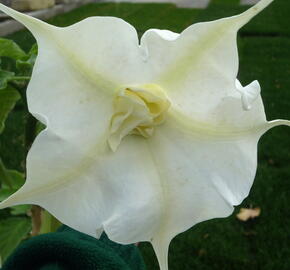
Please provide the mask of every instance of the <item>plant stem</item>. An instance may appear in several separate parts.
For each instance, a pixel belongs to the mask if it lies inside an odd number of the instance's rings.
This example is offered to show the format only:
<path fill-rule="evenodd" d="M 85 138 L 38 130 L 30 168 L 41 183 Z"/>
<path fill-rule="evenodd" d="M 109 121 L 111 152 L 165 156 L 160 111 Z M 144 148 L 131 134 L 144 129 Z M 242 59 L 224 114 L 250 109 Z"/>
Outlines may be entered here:
<path fill-rule="evenodd" d="M 34 205 L 31 208 L 32 227 L 32 230 L 31 235 L 34 236 L 38 235 L 40 233 L 41 227 L 41 222 L 42 224 L 41 217 L 41 212 L 42 210 L 40 206 Z"/>
<path fill-rule="evenodd" d="M 42 209 L 41 222 L 42 222 L 41 227 L 40 234 L 48 233 L 50 232 L 54 232 L 58 229 L 61 224 L 61 222 L 59 221 L 52 215 L 48 212 L 46 210 Z"/>

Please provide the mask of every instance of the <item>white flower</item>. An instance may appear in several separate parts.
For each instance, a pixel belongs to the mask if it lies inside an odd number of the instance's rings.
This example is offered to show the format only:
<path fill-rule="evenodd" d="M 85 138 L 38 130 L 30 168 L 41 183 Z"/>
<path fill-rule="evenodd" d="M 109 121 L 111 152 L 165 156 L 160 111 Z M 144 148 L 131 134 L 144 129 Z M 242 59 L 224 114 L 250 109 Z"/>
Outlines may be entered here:
<path fill-rule="evenodd" d="M 55 27 L 0 5 L 0 9 L 25 25 L 35 36 L 39 46 L 39 53 L 27 92 L 29 111 L 48 127 L 37 137 L 27 157 L 27 181 L 23 187 L 0 205 L 4 207 L 24 203 L 41 205 L 63 222 L 75 229 L 96 237 L 104 230 L 111 240 L 125 244 L 150 240 L 157 255 L 162 270 L 168 269 L 167 260 L 168 246 L 173 237 L 202 221 L 218 217 L 226 217 L 232 213 L 234 205 L 239 205 L 248 194 L 254 180 L 257 164 L 257 143 L 262 134 L 272 127 L 279 125 L 290 125 L 290 121 L 280 120 L 268 122 L 265 116 L 259 84 L 255 82 L 244 88 L 236 80 L 238 69 L 238 55 L 236 41 L 237 31 L 273 0 L 263 0 L 240 15 L 220 20 L 192 25 L 180 34 L 162 30 L 147 30 L 139 43 L 136 31 L 132 26 L 120 19 L 111 17 L 92 17 L 66 28 Z"/>

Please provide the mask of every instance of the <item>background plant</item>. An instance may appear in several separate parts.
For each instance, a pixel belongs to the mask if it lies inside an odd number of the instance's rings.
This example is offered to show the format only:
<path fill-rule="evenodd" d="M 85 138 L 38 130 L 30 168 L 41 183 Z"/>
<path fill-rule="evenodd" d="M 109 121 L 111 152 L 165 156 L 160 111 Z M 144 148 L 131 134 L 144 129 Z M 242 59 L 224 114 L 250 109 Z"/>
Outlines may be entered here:
<path fill-rule="evenodd" d="M 14 41 L 0 37 L 0 131 L 1 134 L 5 128 L 5 123 L 9 114 L 13 110 L 18 111 L 22 111 L 25 119 L 25 127 L 22 135 L 20 139 L 22 141 L 24 153 L 23 154 L 21 167 L 16 170 L 7 169 L 1 158 L 0 152 L 0 201 L 5 199 L 15 192 L 24 184 L 25 178 L 25 157 L 36 135 L 44 127 L 29 114 L 26 99 L 26 89 L 30 78 L 37 54 L 37 45 L 33 45 L 28 53 L 24 52 Z M 54 221 L 49 214 L 37 206 L 25 205 L 19 205 L 7 209 L 0 212 L 0 250 L 1 260 L 5 260 L 7 257 L 22 240 L 28 237 L 36 235 L 40 233 L 53 231 Z M 56 228 L 60 223 L 56 222 Z"/>

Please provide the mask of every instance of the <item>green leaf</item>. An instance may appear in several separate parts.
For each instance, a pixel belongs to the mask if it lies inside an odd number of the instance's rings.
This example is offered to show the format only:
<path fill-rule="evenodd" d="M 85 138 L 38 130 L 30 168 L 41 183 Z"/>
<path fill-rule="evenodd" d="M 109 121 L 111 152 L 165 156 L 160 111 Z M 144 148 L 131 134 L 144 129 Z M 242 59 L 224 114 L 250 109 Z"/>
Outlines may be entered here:
<path fill-rule="evenodd" d="M 2 183 L 2 187 L 0 189 L 0 202 L 7 198 L 18 190 L 24 183 L 25 182 L 23 174 L 17 171 L 13 170 L 7 170 L 0 159 L 0 183 Z"/>
<path fill-rule="evenodd" d="M 42 123 L 38 121 L 36 125 L 36 135 L 37 135 L 47 127 Z"/>
<path fill-rule="evenodd" d="M 11 207 L 11 215 L 26 215 L 31 208 L 31 205 L 19 205 Z"/>
<path fill-rule="evenodd" d="M 21 187 L 22 187 L 25 181 L 24 174 L 19 172 L 15 170 L 7 170 L 7 171 L 11 178 L 12 182 L 12 188 L 17 190 Z M 3 187 L 9 187 L 4 184 Z"/>
<path fill-rule="evenodd" d="M 14 107 L 16 103 L 20 98 L 20 96 L 18 92 L 14 89 L 11 87 L 6 88 L 8 89 L 2 90 L 0 92 L 0 135 L 4 128 L 4 124 L 6 120 L 8 115 L 10 112 Z"/>
<path fill-rule="evenodd" d="M 23 218 L 14 217 L 6 219 L 0 221 L 0 253 L 1 261 L 3 262 L 13 251 L 18 245 L 28 234 L 31 230 L 31 222 L 29 218 Z"/>
<path fill-rule="evenodd" d="M 9 81 L 13 80 L 13 78 L 15 74 L 13 72 L 2 70 L 0 68 L 0 89 L 4 89 L 7 88 L 7 85 Z"/>
<path fill-rule="evenodd" d="M 26 53 L 13 41 L 8 39 L 0 38 L 0 57 L 7 57 L 12 58 L 16 60 L 26 57 Z"/>
<path fill-rule="evenodd" d="M 36 58 L 38 53 L 38 48 L 37 44 L 34 44 L 26 57 L 22 59 L 20 59 L 16 61 L 16 66 L 18 70 L 25 74 L 30 74 L 35 63 Z"/>
<path fill-rule="evenodd" d="M 0 191 L 0 202 L 4 200 L 17 191 L 17 189 L 13 189 L 12 187 L 12 189 L 8 188 L 1 188 Z"/>
<path fill-rule="evenodd" d="M 7 185 L 11 190 L 12 188 L 12 178 L 5 167 L 1 159 L 0 160 L 0 184 L 2 184 L 2 183 Z M 1 199 L 1 192 L 0 194 L 0 201 Z"/>
<path fill-rule="evenodd" d="M 18 190 L 24 183 L 25 182 L 23 174 L 17 171 L 13 170 L 7 170 L 4 166 L 0 158 L 0 183 L 3 182 L 2 188 L 0 188 L 0 202 L 4 200 L 10 196 Z M 16 206 L 10 207 L 10 214 L 13 215 L 25 215 L 31 207 L 31 205 L 18 205 Z M 8 177 L 8 184 L 7 182 L 7 178 L 5 182 L 3 177 Z"/>
<path fill-rule="evenodd" d="M 23 185 L 25 181 L 24 176 L 23 174 L 17 171 L 13 170 L 8 170 L 4 165 L 0 157 L 0 183 L 2 187 L 1 189 L 0 187 L 0 201 L 1 201 L 16 191 Z"/>

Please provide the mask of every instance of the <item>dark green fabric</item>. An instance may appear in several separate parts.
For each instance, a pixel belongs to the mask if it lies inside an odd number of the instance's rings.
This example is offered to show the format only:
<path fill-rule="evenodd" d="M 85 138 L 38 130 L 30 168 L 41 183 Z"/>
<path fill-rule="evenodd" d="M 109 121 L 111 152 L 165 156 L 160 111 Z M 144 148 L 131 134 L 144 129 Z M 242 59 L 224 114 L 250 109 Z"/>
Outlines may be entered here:
<path fill-rule="evenodd" d="M 120 245 L 109 240 L 104 233 L 99 240 L 74 230 L 66 226 L 62 226 L 56 233 L 50 233 L 31 238 L 18 247 L 12 255 L 8 258 L 1 270 L 71 270 L 75 269 L 82 270 L 145 270 L 145 265 L 137 247 L 133 245 Z"/>

